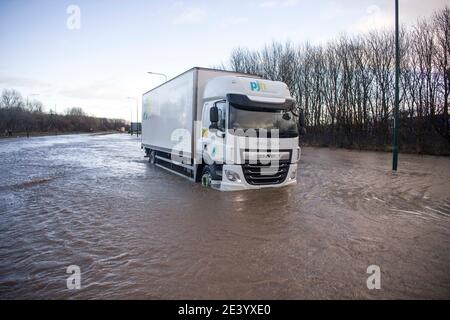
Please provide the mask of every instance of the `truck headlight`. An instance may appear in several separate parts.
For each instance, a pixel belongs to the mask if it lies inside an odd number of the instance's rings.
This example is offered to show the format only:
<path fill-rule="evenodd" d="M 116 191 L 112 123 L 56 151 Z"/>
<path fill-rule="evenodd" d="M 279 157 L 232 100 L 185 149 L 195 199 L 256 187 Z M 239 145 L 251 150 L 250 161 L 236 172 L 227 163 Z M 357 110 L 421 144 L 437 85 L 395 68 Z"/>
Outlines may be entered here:
<path fill-rule="evenodd" d="M 241 182 L 239 174 L 231 170 L 225 170 L 225 174 L 228 180 L 234 182 Z"/>
<path fill-rule="evenodd" d="M 296 172 L 297 174 L 296 169 L 293 169 L 290 174 L 290 179 L 292 180 L 296 178 Z"/>

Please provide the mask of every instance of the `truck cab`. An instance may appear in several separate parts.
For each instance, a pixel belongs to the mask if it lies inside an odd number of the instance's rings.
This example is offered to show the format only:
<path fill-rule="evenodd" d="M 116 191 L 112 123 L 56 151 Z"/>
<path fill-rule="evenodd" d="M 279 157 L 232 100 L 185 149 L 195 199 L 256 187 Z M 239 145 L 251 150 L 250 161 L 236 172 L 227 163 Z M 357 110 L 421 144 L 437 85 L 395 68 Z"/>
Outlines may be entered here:
<path fill-rule="evenodd" d="M 282 187 L 295 184 L 297 173 L 297 163 L 300 157 L 298 121 L 294 112 L 294 100 L 290 95 L 287 85 L 281 82 L 249 77 L 245 77 L 232 75 L 213 78 L 206 82 L 203 92 L 203 103 L 201 115 L 201 133 L 196 142 L 196 159 L 198 163 L 197 178 L 203 185 L 226 191 L 249 189 L 258 189 L 270 187 Z"/>

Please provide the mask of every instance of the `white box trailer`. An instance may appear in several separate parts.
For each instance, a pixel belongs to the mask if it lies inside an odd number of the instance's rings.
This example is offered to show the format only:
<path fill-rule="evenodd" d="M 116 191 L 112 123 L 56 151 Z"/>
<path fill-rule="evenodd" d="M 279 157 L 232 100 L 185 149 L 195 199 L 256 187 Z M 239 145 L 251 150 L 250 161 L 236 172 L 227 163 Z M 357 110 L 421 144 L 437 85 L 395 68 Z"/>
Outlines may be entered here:
<path fill-rule="evenodd" d="M 173 134 L 182 130 L 193 133 L 195 120 L 200 121 L 201 119 L 203 92 L 206 82 L 210 79 L 226 75 L 250 76 L 246 74 L 195 67 L 185 72 L 157 87 L 149 91 L 143 95 L 142 122 L 142 143 L 144 147 L 150 147 L 156 150 L 168 151 L 172 150 L 179 142 L 172 139 Z M 182 148 L 186 156 L 191 158 L 194 153 L 194 142 L 192 138 L 190 141 L 186 141 Z"/>
<path fill-rule="evenodd" d="M 292 126 L 292 120 L 282 120 L 281 115 L 292 111 L 293 101 L 285 84 L 280 82 L 265 80 L 257 76 L 227 71 L 195 67 L 143 94 L 142 121 L 142 146 L 151 162 L 172 172 L 217 188 L 223 190 L 231 190 L 250 189 L 284 185 L 296 182 L 296 178 L 288 181 L 288 173 L 296 173 L 296 163 L 300 154 L 298 146 L 298 131 L 287 138 L 280 138 L 276 141 L 284 151 L 265 150 L 258 152 L 258 143 L 262 141 L 271 142 L 261 137 L 249 137 L 257 146 L 251 150 L 242 145 L 230 129 L 236 129 L 237 119 L 256 116 L 263 119 L 261 124 L 265 126 L 265 120 L 287 122 Z M 283 181 L 275 179 L 278 175 L 266 179 L 257 177 L 246 173 L 245 163 L 249 161 L 248 156 L 261 157 L 263 155 L 287 162 L 282 175 Z M 226 155 L 230 152 L 240 153 L 235 161 L 226 161 Z M 239 114 L 242 118 L 233 118 L 233 128 L 228 126 L 232 124 L 229 117 Z M 222 125 L 219 131 L 215 129 L 219 119 Z M 248 130 L 248 126 L 242 129 Z"/>

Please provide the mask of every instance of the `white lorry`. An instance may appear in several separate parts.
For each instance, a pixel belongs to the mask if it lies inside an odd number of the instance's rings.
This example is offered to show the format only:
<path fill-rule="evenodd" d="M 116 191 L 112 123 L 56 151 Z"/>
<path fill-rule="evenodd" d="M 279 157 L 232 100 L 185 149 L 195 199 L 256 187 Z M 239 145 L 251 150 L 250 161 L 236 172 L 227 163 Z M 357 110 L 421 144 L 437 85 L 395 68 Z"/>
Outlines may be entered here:
<path fill-rule="evenodd" d="M 287 85 L 281 82 L 265 80 L 257 76 L 232 72 L 195 67 L 151 90 L 143 95 L 142 122 L 142 146 L 151 163 L 202 184 L 224 191 L 288 186 L 296 183 L 297 165 L 301 152 L 299 146 L 299 132 L 304 133 L 304 125 L 294 112 L 294 101 L 290 95 Z"/>

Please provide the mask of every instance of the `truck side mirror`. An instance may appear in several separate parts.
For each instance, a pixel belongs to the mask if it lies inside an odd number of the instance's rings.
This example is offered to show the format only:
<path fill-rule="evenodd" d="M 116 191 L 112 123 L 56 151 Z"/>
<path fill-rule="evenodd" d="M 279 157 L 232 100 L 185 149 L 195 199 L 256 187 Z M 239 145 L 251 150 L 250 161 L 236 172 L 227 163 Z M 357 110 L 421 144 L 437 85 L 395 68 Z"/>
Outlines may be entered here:
<path fill-rule="evenodd" d="M 304 135 L 306 134 L 306 130 L 305 123 L 304 113 L 302 109 L 300 109 L 299 112 L 298 123 L 299 131 L 299 135 L 303 136 Z"/>
<path fill-rule="evenodd" d="M 210 108 L 210 122 L 213 123 L 217 123 L 219 119 L 218 111 L 218 107 L 214 105 L 214 106 Z"/>
<path fill-rule="evenodd" d="M 218 110 L 217 106 L 214 105 L 214 106 L 210 108 L 210 123 L 211 121 L 210 129 L 214 129 L 213 130 L 218 128 L 218 123 L 219 119 Z"/>

